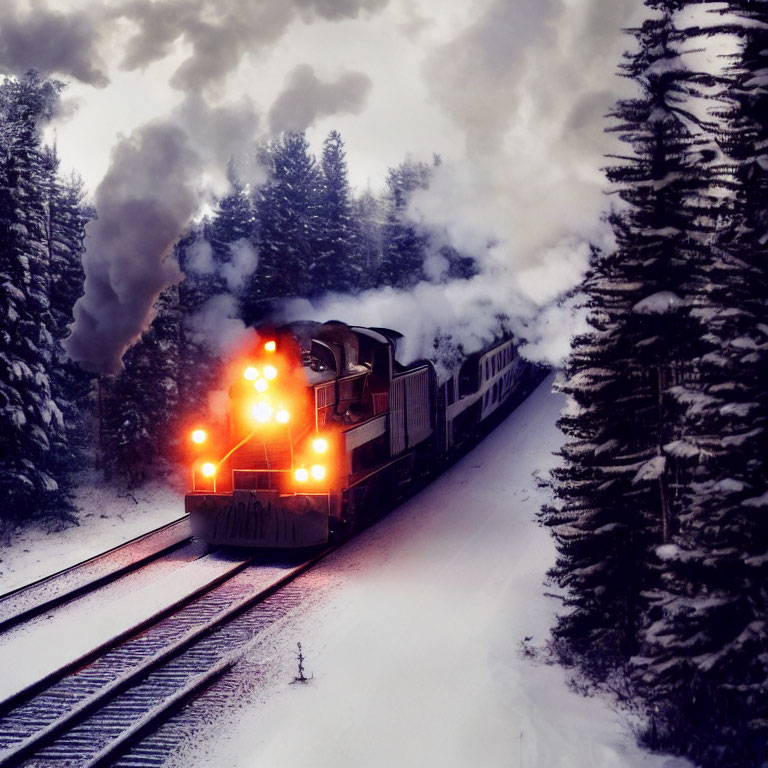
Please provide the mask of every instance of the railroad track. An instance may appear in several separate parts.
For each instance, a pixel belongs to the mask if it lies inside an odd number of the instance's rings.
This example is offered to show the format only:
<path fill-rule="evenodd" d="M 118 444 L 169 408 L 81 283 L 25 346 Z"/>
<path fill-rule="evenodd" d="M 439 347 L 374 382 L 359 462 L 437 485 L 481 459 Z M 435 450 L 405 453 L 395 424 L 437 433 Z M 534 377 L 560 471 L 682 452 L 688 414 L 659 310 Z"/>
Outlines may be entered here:
<path fill-rule="evenodd" d="M 44 613 L 115 581 L 191 543 L 192 536 L 187 515 L 181 518 L 122 544 L 108 551 L 29 584 L 0 595 L 0 634 L 5 632 Z"/>
<path fill-rule="evenodd" d="M 216 572 L 213 578 L 197 580 L 182 598 L 171 589 L 172 598 L 160 611 L 154 611 L 126 629 L 120 629 L 107 641 L 28 684 L 17 685 L 18 690 L 0 702 L 0 766 L 105 766 L 113 763 L 229 669 L 253 638 L 289 612 L 310 588 L 294 583 L 295 579 L 332 551 L 331 547 L 299 562 L 266 561 L 263 554 L 235 556 L 213 552 L 199 559 L 194 572 Z M 149 746 L 130 765 L 159 765 L 158 747 Z"/>

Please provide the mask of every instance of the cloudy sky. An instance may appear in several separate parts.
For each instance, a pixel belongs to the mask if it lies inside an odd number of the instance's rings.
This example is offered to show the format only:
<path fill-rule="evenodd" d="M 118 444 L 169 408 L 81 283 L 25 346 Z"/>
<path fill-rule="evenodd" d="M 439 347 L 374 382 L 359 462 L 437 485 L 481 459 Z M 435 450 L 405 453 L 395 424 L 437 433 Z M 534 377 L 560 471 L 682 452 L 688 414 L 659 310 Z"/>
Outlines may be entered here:
<path fill-rule="evenodd" d="M 32 67 L 68 82 L 62 113 L 49 133 L 55 132 L 63 164 L 83 174 L 105 226 L 89 231 L 90 289 L 96 297 L 83 321 L 92 340 L 100 321 L 93 313 L 110 298 L 144 305 L 175 276 L 171 268 L 156 269 L 175 234 L 223 189 L 227 159 L 254 140 L 284 129 L 305 129 L 316 153 L 331 127 L 345 138 L 352 184 L 359 190 L 382 187 L 386 169 L 408 156 L 429 161 L 436 151 L 445 161 L 430 191 L 415 199 L 411 214 L 442 239 L 477 255 L 486 275 L 504 272 L 527 298 L 542 305 L 583 270 L 587 242 L 601 242 L 606 234 L 599 218 L 607 205 L 601 168 L 610 145 L 602 118 L 623 86 L 615 70 L 628 41 L 620 32 L 643 14 L 640 0 L 56 0 L 2 0 L 0 11 L 0 72 L 15 74 Z M 121 244 L 104 234 L 109 224 L 124 217 L 127 201 L 145 200 L 140 226 L 162 232 L 149 244 L 130 234 Z M 148 308 L 120 331 L 130 338 L 147 322 Z M 120 273 L 147 276 L 126 288 L 113 282 Z M 160 222 L 156 219 L 159 201 L 171 201 Z"/>

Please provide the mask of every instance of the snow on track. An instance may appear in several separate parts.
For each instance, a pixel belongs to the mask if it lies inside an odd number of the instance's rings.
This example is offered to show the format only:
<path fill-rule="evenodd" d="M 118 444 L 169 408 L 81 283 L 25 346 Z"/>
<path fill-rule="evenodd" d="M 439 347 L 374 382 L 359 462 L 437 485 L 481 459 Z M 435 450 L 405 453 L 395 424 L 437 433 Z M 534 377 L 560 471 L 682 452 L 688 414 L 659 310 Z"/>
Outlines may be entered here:
<path fill-rule="evenodd" d="M 95 609 L 92 600 L 71 604 L 66 610 L 53 614 L 49 620 L 37 621 L 14 630 L 0 638 L 0 656 L 3 666 L 3 673 L 0 677 L 0 703 L 29 687 L 37 681 L 78 660 L 120 635 L 154 616 L 220 576 L 236 570 L 248 557 L 223 558 L 215 556 L 207 557 L 181 564 L 165 577 L 131 593 L 122 595 L 122 599 L 105 600 L 101 606 Z"/>
<path fill-rule="evenodd" d="M 550 394 L 550 378 L 487 439 L 423 492 L 312 570 L 313 579 L 325 577 L 330 587 L 322 601 L 275 636 L 257 644 L 238 668 L 245 682 L 257 670 L 264 676 L 260 685 L 244 684 L 245 693 L 228 714 L 207 726 L 173 758 L 170 765 L 244 768 L 256 765 L 325 768 L 411 768 L 501 768 L 683 768 L 688 762 L 644 753 L 636 747 L 622 717 L 603 699 L 585 699 L 568 689 L 564 670 L 530 661 L 520 651 L 524 638 L 532 636 L 534 644 L 545 642 L 558 603 L 544 596 L 544 574 L 555 558 L 549 533 L 533 520 L 545 496 L 532 476 L 551 468 L 562 437 L 554 425 L 564 398 Z M 296 672 L 296 641 L 302 641 L 306 668 L 315 678 L 307 685 L 288 685 Z"/>

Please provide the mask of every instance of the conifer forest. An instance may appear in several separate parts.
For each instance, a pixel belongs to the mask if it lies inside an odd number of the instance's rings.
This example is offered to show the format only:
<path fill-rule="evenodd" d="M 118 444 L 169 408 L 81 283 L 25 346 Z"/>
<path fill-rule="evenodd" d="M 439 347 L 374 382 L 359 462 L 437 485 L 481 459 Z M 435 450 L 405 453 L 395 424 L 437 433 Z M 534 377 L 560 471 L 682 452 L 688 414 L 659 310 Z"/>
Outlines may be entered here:
<path fill-rule="evenodd" d="M 623 149 L 604 158 L 605 220 L 611 243 L 593 244 L 587 276 L 572 290 L 589 329 L 576 335 L 555 384 L 568 397 L 558 425 L 564 437 L 558 465 L 547 482 L 551 498 L 537 521 L 551 532 L 559 554 L 548 585 L 561 591 L 564 605 L 547 646 L 552 659 L 577 671 L 586 691 L 609 691 L 642 717 L 637 737 L 646 748 L 684 756 L 702 768 L 766 768 L 768 764 L 768 2 L 762 0 L 637 0 L 645 19 L 624 34 L 625 56 L 616 66 L 627 92 L 605 113 L 590 114 Z M 444 243 L 412 214 L 411 201 L 447 160 L 436 154 L 427 161 L 406 158 L 366 190 L 350 184 L 345 139 L 333 129 L 315 151 L 303 130 L 277 130 L 228 164 L 229 191 L 192 220 L 164 255 L 163 268 L 176 276 L 156 297 L 142 330 L 110 374 L 73 361 L 68 347 L 76 304 L 85 291 L 88 234 L 108 207 L 76 174 L 62 173 L 59 151 L 45 130 L 58 111 L 68 83 L 32 69 L 3 79 L 0 94 L 0 539 L 33 520 L 55 530 L 75 523 L 72 491 L 77 469 L 95 469 L 118 488 L 134 488 L 165 473 L 181 460 L 180 418 L 192 408 L 204 410 L 221 364 L 209 335 L 228 333 L 220 318 L 253 326 L 274 321 L 285 301 L 384 290 L 407 293 L 423 282 L 470 282 L 484 267 L 468 247 Z M 438 255 L 443 268 L 436 277 L 428 264 Z"/>

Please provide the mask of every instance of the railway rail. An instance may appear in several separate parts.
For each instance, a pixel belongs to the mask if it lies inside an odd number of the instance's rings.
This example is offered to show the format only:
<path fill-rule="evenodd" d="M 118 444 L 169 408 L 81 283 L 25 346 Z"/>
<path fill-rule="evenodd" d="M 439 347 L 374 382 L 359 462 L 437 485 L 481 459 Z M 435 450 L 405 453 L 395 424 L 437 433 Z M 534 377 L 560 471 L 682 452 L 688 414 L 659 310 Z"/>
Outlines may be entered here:
<path fill-rule="evenodd" d="M 190 543 L 192 538 L 188 519 L 186 515 L 159 528 L 130 540 L 105 552 L 38 580 L 0 595 L 0 634 L 33 618 L 95 590 L 105 586 Z"/>
<path fill-rule="evenodd" d="M 262 553 L 227 560 L 214 552 L 204 556 L 216 563 L 217 577 L 190 590 L 184 597 L 119 633 L 92 651 L 47 674 L 0 703 L 0 767 L 30 764 L 36 766 L 58 765 L 103 766 L 114 764 L 118 757 L 159 726 L 189 700 L 227 671 L 255 636 L 285 615 L 310 587 L 295 585 L 295 579 L 334 549 L 328 548 L 296 562 L 271 561 Z M 159 764 L 155 758 L 144 764 Z"/>

